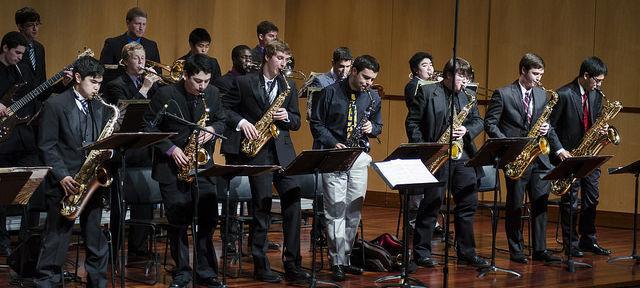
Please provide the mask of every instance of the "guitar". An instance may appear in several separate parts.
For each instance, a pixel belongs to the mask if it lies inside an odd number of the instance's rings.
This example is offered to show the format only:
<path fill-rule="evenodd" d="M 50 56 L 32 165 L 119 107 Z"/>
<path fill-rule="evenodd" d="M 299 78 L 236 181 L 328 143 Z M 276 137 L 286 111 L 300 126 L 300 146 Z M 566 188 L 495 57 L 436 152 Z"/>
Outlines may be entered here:
<path fill-rule="evenodd" d="M 20 124 L 28 122 L 30 117 L 32 116 L 20 117 L 15 113 L 18 111 L 56 83 L 64 77 L 65 71 L 71 68 L 73 63 L 66 66 L 60 71 L 18 100 L 14 100 L 14 95 L 28 83 L 17 83 L 10 88 L 0 100 L 1 103 L 7 106 L 7 116 L 0 117 L 0 143 L 6 141 L 15 127 Z M 94 53 L 91 49 L 87 48 L 76 57 L 90 56 L 93 57 Z"/>

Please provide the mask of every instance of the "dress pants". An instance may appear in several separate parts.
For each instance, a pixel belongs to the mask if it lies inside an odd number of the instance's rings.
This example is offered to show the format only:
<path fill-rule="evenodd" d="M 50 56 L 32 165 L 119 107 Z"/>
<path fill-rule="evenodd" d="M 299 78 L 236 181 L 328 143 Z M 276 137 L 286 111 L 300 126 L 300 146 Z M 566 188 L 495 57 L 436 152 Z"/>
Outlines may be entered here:
<path fill-rule="evenodd" d="M 160 183 L 160 188 L 166 211 L 166 216 L 170 226 L 168 233 L 171 255 L 175 263 L 175 267 L 172 274 L 174 280 L 187 282 L 192 280 L 191 267 L 189 257 L 189 244 L 187 234 L 189 227 L 193 222 L 194 202 L 193 197 L 196 187 L 196 181 L 189 183 L 182 181 L 177 181 L 170 183 Z M 212 240 L 218 215 L 217 202 L 217 193 L 215 183 L 210 178 L 199 177 L 197 183 L 199 187 L 198 216 L 198 226 L 196 238 L 196 248 L 198 253 L 196 275 L 201 280 L 217 276 L 217 260 Z"/>
<path fill-rule="evenodd" d="M 581 179 L 577 179 L 572 185 L 569 191 L 561 199 L 562 203 L 561 208 L 561 218 L 563 237 L 563 243 L 572 243 L 574 247 L 578 247 L 578 238 L 577 234 L 579 233 L 580 237 L 579 241 L 585 245 L 597 244 L 595 222 L 597 206 L 599 202 L 599 179 L 601 171 L 599 167 L 586 177 Z M 569 221 L 569 209 L 570 193 L 574 193 L 574 197 L 572 205 L 573 209 L 573 221 L 574 229 L 577 222 L 578 222 L 578 230 L 575 229 L 570 241 L 569 234 L 570 230 Z M 577 214 L 578 201 L 581 201 L 581 209 L 579 215 L 579 222 L 577 221 Z M 578 189 L 580 189 L 581 196 L 579 199 L 577 196 Z"/>
<path fill-rule="evenodd" d="M 333 265 L 350 265 L 350 256 L 361 217 L 361 210 L 364 200 L 367 188 L 368 170 L 367 168 L 373 158 L 366 153 L 362 152 L 358 157 L 349 171 L 345 172 L 326 173 L 322 175 L 322 179 L 324 187 L 323 200 L 328 240 L 328 252 Z"/>
<path fill-rule="evenodd" d="M 57 190 L 58 195 L 47 195 L 48 212 L 45 231 L 36 268 L 38 275 L 35 280 L 36 287 L 56 287 L 61 284 L 63 268 L 67 253 L 74 223 L 63 217 L 59 212 L 63 191 Z M 106 238 L 100 225 L 102 215 L 100 191 L 96 191 L 80 215 L 81 232 L 85 242 L 86 250 L 85 268 L 87 275 L 87 287 L 107 287 L 107 281 L 108 247 Z"/>
<path fill-rule="evenodd" d="M 459 257 L 470 258 L 476 256 L 474 235 L 473 228 L 474 216 L 478 206 L 477 193 L 477 181 L 476 172 L 473 167 L 466 167 L 465 164 L 469 159 L 465 152 L 460 160 L 452 160 L 453 188 L 452 196 L 455 203 L 454 214 L 455 239 L 457 244 L 456 250 Z M 432 257 L 432 249 L 431 242 L 435 226 L 444 195 L 445 187 L 439 187 L 424 189 L 424 198 L 420 204 L 418 213 L 415 224 L 414 240 L 414 258 L 419 258 Z M 448 175 L 447 162 L 434 175 L 440 182 L 447 182 Z"/>
<path fill-rule="evenodd" d="M 511 255 L 516 255 L 523 254 L 523 237 L 522 226 L 523 204 L 525 192 L 528 193 L 530 204 L 530 218 L 532 246 L 534 252 L 538 252 L 546 250 L 547 203 L 549 194 L 550 182 L 542 179 L 549 171 L 538 158 L 531 163 L 521 178 L 516 180 L 506 177 L 507 194 L 506 203 L 505 227 L 509 248 Z"/>

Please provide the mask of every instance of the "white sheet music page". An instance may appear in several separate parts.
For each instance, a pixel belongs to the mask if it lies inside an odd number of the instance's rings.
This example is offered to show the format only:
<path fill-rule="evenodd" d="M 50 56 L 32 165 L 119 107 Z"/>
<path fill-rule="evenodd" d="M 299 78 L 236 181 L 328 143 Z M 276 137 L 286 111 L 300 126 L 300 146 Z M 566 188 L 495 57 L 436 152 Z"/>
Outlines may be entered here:
<path fill-rule="evenodd" d="M 438 181 L 433 175 L 419 159 L 398 159 L 387 161 L 374 163 L 376 169 L 391 187 L 404 184 L 413 184 L 434 183 Z"/>

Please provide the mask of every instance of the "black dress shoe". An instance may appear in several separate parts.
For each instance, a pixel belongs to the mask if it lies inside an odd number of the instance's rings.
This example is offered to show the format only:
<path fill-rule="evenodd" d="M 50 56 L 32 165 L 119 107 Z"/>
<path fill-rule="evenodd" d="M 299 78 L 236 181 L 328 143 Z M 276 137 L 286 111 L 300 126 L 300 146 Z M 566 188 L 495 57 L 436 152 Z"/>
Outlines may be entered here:
<path fill-rule="evenodd" d="M 284 277 L 287 282 L 303 282 L 309 279 L 310 278 L 310 274 L 304 271 L 299 268 L 294 268 L 296 269 L 286 270 L 284 276 Z"/>
<path fill-rule="evenodd" d="M 579 248 L 575 247 L 571 250 L 571 256 L 573 257 L 577 257 L 579 258 L 584 256 L 584 253 Z M 569 256 L 569 250 L 566 246 L 564 250 L 565 255 Z"/>
<path fill-rule="evenodd" d="M 345 281 L 346 277 L 344 270 L 342 265 L 335 265 L 331 267 L 332 275 L 332 279 L 335 281 L 340 282 Z"/>
<path fill-rule="evenodd" d="M 222 285 L 222 284 L 218 279 L 217 277 L 209 277 L 209 278 L 198 280 L 197 283 L 199 285 L 206 286 L 210 288 L 214 288 L 221 287 Z"/>
<path fill-rule="evenodd" d="M 432 268 L 437 266 L 438 262 L 430 257 L 423 257 L 415 260 L 416 264 L 420 266 L 425 267 Z"/>
<path fill-rule="evenodd" d="M 280 244 L 277 243 L 272 241 L 268 241 L 268 250 L 279 250 L 280 248 Z"/>
<path fill-rule="evenodd" d="M 610 255 L 611 251 L 610 250 L 600 246 L 599 244 L 595 243 L 588 245 L 583 245 L 582 242 L 579 246 L 579 248 L 583 251 L 587 252 L 591 252 L 598 255 Z"/>
<path fill-rule="evenodd" d="M 259 281 L 270 283 L 280 283 L 282 279 L 279 275 L 271 271 L 265 271 L 261 273 L 256 273 L 254 274 L 254 278 Z"/>
<path fill-rule="evenodd" d="M 362 268 L 350 265 L 345 265 L 342 267 L 344 272 L 349 274 L 356 275 L 362 275 L 364 271 Z"/>
<path fill-rule="evenodd" d="M 467 265 L 479 268 L 484 268 L 489 266 L 490 265 L 488 261 L 476 255 L 472 257 L 458 257 L 457 261 L 458 265 Z"/>
<path fill-rule="evenodd" d="M 560 262 L 563 260 L 559 257 L 555 256 L 550 252 L 548 250 L 545 250 L 541 251 L 537 251 L 533 253 L 532 258 L 535 261 L 543 261 L 546 263 L 556 262 Z"/>
<path fill-rule="evenodd" d="M 181 279 L 174 279 L 170 284 L 168 287 L 171 288 L 184 288 L 188 287 L 190 281 Z"/>
<path fill-rule="evenodd" d="M 527 257 L 523 254 L 511 254 L 510 256 L 510 260 L 515 262 L 523 264 L 527 264 L 528 262 L 528 261 Z"/>
<path fill-rule="evenodd" d="M 9 256 L 12 252 L 11 248 L 7 246 L 3 246 L 1 247 L 0 248 L 0 256 L 4 256 L 5 257 Z"/>

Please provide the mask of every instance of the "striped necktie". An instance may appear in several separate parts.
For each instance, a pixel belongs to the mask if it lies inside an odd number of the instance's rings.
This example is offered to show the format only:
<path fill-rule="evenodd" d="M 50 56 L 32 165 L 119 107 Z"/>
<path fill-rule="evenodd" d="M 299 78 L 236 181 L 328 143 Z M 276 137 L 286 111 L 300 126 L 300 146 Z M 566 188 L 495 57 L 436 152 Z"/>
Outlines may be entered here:
<path fill-rule="evenodd" d="M 82 108 L 82 112 L 85 114 L 87 114 L 88 110 L 88 101 L 84 98 L 78 98 L 79 102 L 80 101 Z"/>
<path fill-rule="evenodd" d="M 29 46 L 29 57 L 32 67 L 35 72 L 36 69 L 36 65 L 35 52 L 34 48 L 33 43 L 30 43 Z"/>
<path fill-rule="evenodd" d="M 525 94 L 523 101 L 523 105 L 527 116 L 527 120 L 526 124 L 529 125 L 531 122 L 532 114 L 530 109 L 529 108 L 531 100 L 531 91 L 526 91 Z"/>

